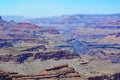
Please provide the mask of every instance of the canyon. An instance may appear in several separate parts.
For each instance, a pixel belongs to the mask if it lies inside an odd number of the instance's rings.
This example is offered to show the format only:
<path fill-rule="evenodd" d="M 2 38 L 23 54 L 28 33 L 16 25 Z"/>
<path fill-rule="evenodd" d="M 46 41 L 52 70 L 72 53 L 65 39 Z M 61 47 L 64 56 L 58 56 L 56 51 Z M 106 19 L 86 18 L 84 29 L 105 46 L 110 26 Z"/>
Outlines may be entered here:
<path fill-rule="evenodd" d="M 0 80 L 119 80 L 120 78 L 120 41 L 120 27 L 120 16 L 119 14 L 97 15 L 93 14 L 93 15 L 74 14 L 76 15 L 68 15 L 56 17 L 46 18 L 42 18 L 26 19 L 22 17 L 20 21 L 15 19 L 20 19 L 15 17 L 13 17 L 14 20 L 10 20 L 9 16 L 8 19 L 4 15 L 3 19 L 0 15 Z"/>

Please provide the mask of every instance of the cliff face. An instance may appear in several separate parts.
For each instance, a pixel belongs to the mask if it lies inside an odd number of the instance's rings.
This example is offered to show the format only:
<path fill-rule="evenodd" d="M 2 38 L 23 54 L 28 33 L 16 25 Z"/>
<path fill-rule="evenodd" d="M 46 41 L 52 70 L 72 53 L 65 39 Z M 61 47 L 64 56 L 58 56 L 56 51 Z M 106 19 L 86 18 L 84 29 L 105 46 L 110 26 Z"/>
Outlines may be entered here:
<path fill-rule="evenodd" d="M 5 62 L 12 61 L 20 63 L 22 63 L 26 60 L 31 57 L 32 58 L 35 60 L 35 59 L 39 59 L 43 61 L 53 59 L 57 60 L 64 59 L 70 59 L 77 58 L 81 57 L 77 54 L 75 54 L 69 51 L 51 51 L 49 52 L 45 52 L 31 53 L 23 53 L 15 55 L 11 54 L 4 55 L 0 55 L 0 61 Z"/>
<path fill-rule="evenodd" d="M 67 66 L 69 65 L 65 64 L 62 64 L 57 66 L 56 66 L 52 68 L 41 71 L 38 75 L 46 77 L 46 80 L 48 78 L 52 78 L 54 80 L 60 80 L 58 79 L 63 80 L 75 80 L 79 79 L 80 80 L 80 75 L 72 68 Z"/>

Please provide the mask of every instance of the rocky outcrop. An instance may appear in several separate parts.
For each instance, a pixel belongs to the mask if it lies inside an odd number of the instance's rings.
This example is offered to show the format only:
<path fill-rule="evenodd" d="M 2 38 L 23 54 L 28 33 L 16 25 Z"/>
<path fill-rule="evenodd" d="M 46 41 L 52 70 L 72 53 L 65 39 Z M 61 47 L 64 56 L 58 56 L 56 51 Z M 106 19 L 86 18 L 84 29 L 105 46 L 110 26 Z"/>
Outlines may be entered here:
<path fill-rule="evenodd" d="M 1 62 L 5 62 L 12 61 L 22 63 L 26 60 L 31 57 L 32 58 L 35 60 L 35 59 L 39 59 L 43 61 L 52 59 L 56 60 L 65 59 L 70 59 L 77 58 L 81 57 L 77 54 L 75 54 L 69 51 L 51 51 L 49 52 L 45 52 L 31 53 L 23 53 L 15 55 L 11 54 L 4 55 L 0 55 L 0 60 Z"/>
<path fill-rule="evenodd" d="M 66 64 L 63 64 L 56 66 L 52 68 L 46 69 L 42 71 L 41 70 L 38 74 L 34 75 L 21 75 L 17 73 L 13 73 L 15 72 L 11 73 L 1 71 L 0 74 L 0 80 L 82 80 L 79 78 L 81 78 L 79 74 L 72 68 L 70 67 Z"/>
<path fill-rule="evenodd" d="M 69 65 L 66 64 L 63 64 L 56 66 L 52 68 L 41 71 L 38 75 L 43 76 L 45 76 L 43 77 L 47 79 L 60 80 L 80 80 L 80 75 L 72 68 L 67 66 Z"/>

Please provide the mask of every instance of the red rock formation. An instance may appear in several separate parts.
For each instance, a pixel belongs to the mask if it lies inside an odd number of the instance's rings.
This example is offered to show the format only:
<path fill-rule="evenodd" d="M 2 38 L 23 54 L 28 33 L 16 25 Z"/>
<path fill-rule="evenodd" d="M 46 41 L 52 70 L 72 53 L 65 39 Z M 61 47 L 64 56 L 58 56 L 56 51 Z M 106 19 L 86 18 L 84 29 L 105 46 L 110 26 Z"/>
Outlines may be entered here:
<path fill-rule="evenodd" d="M 52 68 L 41 71 L 38 75 L 43 76 L 47 79 L 48 78 L 50 78 L 58 80 L 80 80 L 80 75 L 72 68 L 67 66 L 69 65 L 66 64 L 63 64 L 56 66 Z"/>
<path fill-rule="evenodd" d="M 101 75 L 91 76 L 79 75 L 74 69 L 70 67 L 66 64 L 61 64 L 54 67 L 50 68 L 49 68 L 39 72 L 38 74 L 30 75 L 25 75 L 19 74 L 15 72 L 8 72 L 0 71 L 0 80 L 119 80 L 120 78 L 120 73 L 114 73 L 110 75 Z"/>
<path fill-rule="evenodd" d="M 0 80 L 82 80 L 79 78 L 81 78 L 79 74 L 72 68 L 70 67 L 66 64 L 61 64 L 63 65 L 59 65 L 49 69 L 44 70 L 40 72 L 36 75 L 21 75 L 17 73 L 13 73 L 15 72 L 12 73 L 9 73 L 1 71 L 0 74 Z"/>

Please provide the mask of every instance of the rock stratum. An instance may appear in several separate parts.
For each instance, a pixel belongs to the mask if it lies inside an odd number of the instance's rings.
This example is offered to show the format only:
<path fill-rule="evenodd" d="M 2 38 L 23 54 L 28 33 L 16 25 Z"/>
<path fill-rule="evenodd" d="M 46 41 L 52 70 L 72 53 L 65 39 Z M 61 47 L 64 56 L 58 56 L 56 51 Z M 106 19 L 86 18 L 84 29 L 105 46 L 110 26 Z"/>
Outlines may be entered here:
<path fill-rule="evenodd" d="M 10 54 L 4 55 L 0 55 L 0 62 L 7 62 L 11 61 L 20 63 L 24 63 L 24 61 L 30 61 L 27 59 L 31 58 L 31 61 L 33 61 L 37 59 L 40 59 L 42 61 L 53 59 L 55 60 L 66 59 L 70 59 L 79 58 L 81 57 L 77 54 L 75 54 L 69 51 L 53 51 L 49 52 L 44 52 L 32 53 L 28 53 L 14 54 L 16 55 Z"/>
<path fill-rule="evenodd" d="M 90 77 L 82 75 L 81 75 L 77 72 L 74 70 L 75 69 L 70 67 L 66 64 L 62 64 L 55 66 L 51 68 L 43 70 L 36 74 L 32 75 L 25 75 L 19 74 L 15 72 L 8 72 L 0 71 L 0 80 L 119 80 L 120 78 L 120 73 L 116 73 L 112 75 L 108 75 L 96 76 L 88 76 Z"/>
<path fill-rule="evenodd" d="M 70 67 L 66 64 L 62 64 L 57 66 L 56 66 L 52 68 L 41 71 L 37 74 L 35 75 L 21 75 L 17 73 L 12 72 L 14 73 L 6 73 L 2 71 L 0 71 L 0 80 L 81 80 L 81 78 L 79 74 L 72 68 Z"/>

